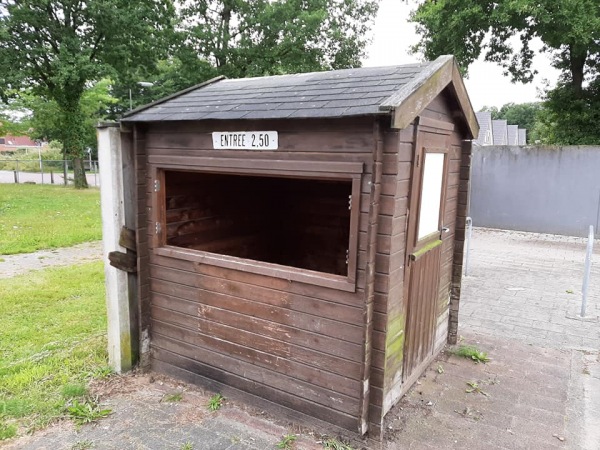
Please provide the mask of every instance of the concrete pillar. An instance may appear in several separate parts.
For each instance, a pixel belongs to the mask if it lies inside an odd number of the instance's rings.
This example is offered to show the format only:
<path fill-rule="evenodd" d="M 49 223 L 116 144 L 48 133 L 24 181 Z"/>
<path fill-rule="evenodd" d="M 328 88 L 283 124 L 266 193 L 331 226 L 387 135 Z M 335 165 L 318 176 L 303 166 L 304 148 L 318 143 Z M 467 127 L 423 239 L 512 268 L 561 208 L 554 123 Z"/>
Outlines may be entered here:
<path fill-rule="evenodd" d="M 136 348 L 131 336 L 138 324 L 130 319 L 135 315 L 131 308 L 128 273 L 109 265 L 108 254 L 115 251 L 126 253 L 126 249 L 119 244 L 121 231 L 125 224 L 126 207 L 125 202 L 125 192 L 123 167 L 128 155 L 124 155 L 119 125 L 115 123 L 99 124 L 97 133 L 98 143 L 99 170 L 102 181 L 100 185 L 103 240 L 103 254 L 105 265 L 106 300 L 108 320 L 108 345 L 109 363 L 115 372 L 120 373 L 131 369 L 135 363 Z"/>

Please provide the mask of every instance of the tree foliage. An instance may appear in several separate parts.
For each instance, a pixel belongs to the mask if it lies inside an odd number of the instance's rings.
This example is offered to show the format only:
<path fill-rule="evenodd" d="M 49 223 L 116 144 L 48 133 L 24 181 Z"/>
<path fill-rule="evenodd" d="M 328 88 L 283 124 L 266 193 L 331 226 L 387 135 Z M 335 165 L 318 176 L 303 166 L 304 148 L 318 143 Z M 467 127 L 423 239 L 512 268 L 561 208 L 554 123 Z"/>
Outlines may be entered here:
<path fill-rule="evenodd" d="M 35 140 L 53 141 L 60 140 L 61 134 L 60 107 L 54 100 L 25 91 L 21 93 L 23 111 L 29 112 L 28 120 L 29 130 L 28 135 Z M 83 116 L 85 120 L 82 127 L 82 142 L 85 150 L 91 150 L 93 155 L 96 155 L 97 147 L 96 126 L 98 122 L 104 118 L 106 111 L 118 101 L 110 93 L 112 81 L 106 77 L 85 90 L 82 95 L 80 103 Z"/>
<path fill-rule="evenodd" d="M 20 136 L 27 135 L 30 128 L 28 120 L 26 119 L 14 117 L 9 111 L 0 112 L 0 136 Z"/>
<path fill-rule="evenodd" d="M 574 92 L 573 88 L 563 85 L 547 92 L 543 108 L 540 113 L 536 130 L 538 138 L 541 142 L 549 144 L 590 145 L 597 145 L 600 141 L 600 79 L 596 79 L 580 92 Z"/>
<path fill-rule="evenodd" d="M 231 77 L 240 77 L 312 71 L 359 66 L 368 40 L 368 32 L 377 10 L 378 0 L 75 0 L 0 0 L 0 98 L 6 102 L 15 96 L 25 99 L 31 112 L 36 135 L 61 141 L 66 156 L 74 159 L 76 184 L 85 185 L 81 158 L 85 149 L 90 146 L 91 120 L 104 116 L 116 119 L 130 108 L 130 102 L 135 107 L 222 74 Z M 89 108 L 85 100 L 94 93 L 96 82 L 111 78 L 110 95 L 120 100 L 116 103 L 111 100 L 91 102 L 100 109 Z M 140 86 L 139 81 L 151 82 L 153 86 Z"/>
<path fill-rule="evenodd" d="M 359 66 L 367 41 L 367 35 L 377 10 L 377 0 L 258 0 L 250 2 L 242 0 L 184 1 L 182 12 L 185 35 L 185 44 L 193 48 L 198 55 L 202 55 L 221 74 L 234 78 L 296 72 L 303 72 Z"/>
<path fill-rule="evenodd" d="M 184 0 L 180 4 L 176 30 L 171 36 L 169 56 L 159 61 L 156 72 L 141 68 L 127 80 L 122 78 L 114 87 L 113 94 L 121 100 L 109 113 L 116 118 L 129 109 L 129 93 L 131 89 L 133 108 L 220 75 L 234 78 L 325 70 L 359 66 L 368 42 L 369 31 L 377 11 L 378 0 L 257 0 L 253 1 L 233 0 Z M 135 82 L 141 80 L 151 82 L 152 87 L 141 87 Z"/>
<path fill-rule="evenodd" d="M 531 47 L 533 39 L 539 38 L 543 45 L 541 51 L 550 54 L 554 66 L 563 72 L 557 86 L 547 93 L 546 106 L 548 114 L 547 126 L 557 127 L 552 133 L 552 140 L 559 139 L 564 143 L 592 143 L 596 138 L 589 128 L 595 115 L 591 108 L 598 103 L 598 89 L 594 87 L 600 77 L 600 3 L 596 0 L 474 0 L 467 2 L 460 0 L 427 0 L 422 2 L 412 16 L 422 39 L 415 50 L 422 51 L 426 57 L 433 58 L 443 54 L 453 53 L 465 69 L 482 54 L 487 61 L 496 62 L 506 69 L 514 81 L 530 82 L 536 73 L 532 68 L 533 51 Z M 576 129 L 583 134 L 576 136 L 566 128 Z M 569 114 L 560 114 L 563 106 L 568 108 Z M 573 120 L 578 124 L 573 127 Z"/>
<path fill-rule="evenodd" d="M 66 155 L 73 158 L 76 186 L 85 188 L 86 184 L 82 160 L 86 146 L 86 116 L 82 108 L 81 99 L 91 82 L 106 76 L 126 75 L 139 66 L 152 65 L 164 46 L 165 35 L 172 25 L 174 7 L 168 0 L 0 0 L 0 96 L 6 101 L 9 94 L 30 90 L 41 98 L 55 102 L 56 108 L 57 136 L 62 143 Z"/>

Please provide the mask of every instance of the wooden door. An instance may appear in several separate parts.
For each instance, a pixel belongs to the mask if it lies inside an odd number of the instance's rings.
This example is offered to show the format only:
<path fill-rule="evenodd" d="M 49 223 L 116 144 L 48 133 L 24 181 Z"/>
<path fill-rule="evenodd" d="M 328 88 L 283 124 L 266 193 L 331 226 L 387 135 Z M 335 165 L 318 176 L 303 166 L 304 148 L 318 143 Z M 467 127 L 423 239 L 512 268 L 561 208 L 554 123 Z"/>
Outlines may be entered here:
<path fill-rule="evenodd" d="M 440 265 L 444 232 L 443 218 L 448 171 L 448 138 L 453 128 L 453 124 L 421 118 L 417 127 L 414 150 L 407 236 L 407 258 L 405 268 L 405 298 L 407 302 L 403 371 L 403 379 L 410 382 L 421 374 L 433 354 L 437 319 L 440 284 Z"/>

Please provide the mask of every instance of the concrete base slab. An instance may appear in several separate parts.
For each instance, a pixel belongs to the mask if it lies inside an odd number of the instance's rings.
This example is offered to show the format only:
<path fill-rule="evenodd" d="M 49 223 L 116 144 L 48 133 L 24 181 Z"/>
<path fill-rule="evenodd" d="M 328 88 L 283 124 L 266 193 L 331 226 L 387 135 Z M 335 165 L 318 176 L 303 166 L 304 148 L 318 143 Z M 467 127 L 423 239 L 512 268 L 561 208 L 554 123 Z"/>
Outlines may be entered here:
<path fill-rule="evenodd" d="M 585 316 L 577 315 L 579 314 L 574 315 L 571 313 L 567 312 L 566 315 L 567 318 L 573 320 L 581 321 L 586 322 L 599 322 L 600 317 L 598 316 Z"/>

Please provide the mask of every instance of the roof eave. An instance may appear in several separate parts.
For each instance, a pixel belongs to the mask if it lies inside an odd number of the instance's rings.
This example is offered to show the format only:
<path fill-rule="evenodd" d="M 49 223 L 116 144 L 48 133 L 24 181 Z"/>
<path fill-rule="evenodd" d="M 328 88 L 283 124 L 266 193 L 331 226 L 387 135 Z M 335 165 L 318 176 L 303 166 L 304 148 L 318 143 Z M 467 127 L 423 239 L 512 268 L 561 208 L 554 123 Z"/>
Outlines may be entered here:
<path fill-rule="evenodd" d="M 456 61 L 452 55 L 444 55 L 439 57 L 425 69 L 380 105 L 380 111 L 393 111 L 392 128 L 401 129 L 407 127 L 447 86 L 452 85 L 455 96 L 462 111 L 467 128 L 471 139 L 475 139 L 479 133 L 479 125 Z"/>

